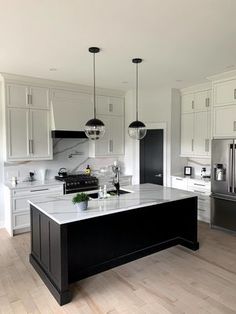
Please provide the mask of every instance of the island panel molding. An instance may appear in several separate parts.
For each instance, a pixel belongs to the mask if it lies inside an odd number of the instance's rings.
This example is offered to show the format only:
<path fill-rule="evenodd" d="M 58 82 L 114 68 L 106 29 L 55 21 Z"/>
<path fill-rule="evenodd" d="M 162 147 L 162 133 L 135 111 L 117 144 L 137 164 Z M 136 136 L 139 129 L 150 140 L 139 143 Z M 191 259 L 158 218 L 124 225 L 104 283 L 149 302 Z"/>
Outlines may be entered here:
<path fill-rule="evenodd" d="M 141 207 L 120 211 L 115 211 L 106 215 L 59 224 L 31 203 L 31 250 L 30 259 L 31 263 L 60 305 L 68 303 L 72 297 L 68 286 L 74 282 L 95 274 L 159 251 L 179 244 L 195 251 L 200 247 L 197 238 L 197 198 L 190 193 L 188 197 L 173 201 L 169 200 L 151 205 L 147 204 Z"/>

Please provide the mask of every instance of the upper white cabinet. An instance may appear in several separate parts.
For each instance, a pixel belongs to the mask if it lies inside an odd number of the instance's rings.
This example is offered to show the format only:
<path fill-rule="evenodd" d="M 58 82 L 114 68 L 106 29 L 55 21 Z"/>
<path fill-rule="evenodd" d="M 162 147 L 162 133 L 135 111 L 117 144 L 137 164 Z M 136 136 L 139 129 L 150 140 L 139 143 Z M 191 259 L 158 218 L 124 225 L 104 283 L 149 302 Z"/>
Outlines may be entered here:
<path fill-rule="evenodd" d="M 102 115 L 108 115 L 123 116 L 124 114 L 124 103 L 123 98 L 116 97 L 102 96 L 97 96 L 97 114 Z"/>
<path fill-rule="evenodd" d="M 7 81 L 4 83 L 5 89 L 5 97 L 3 101 L 4 120 L 5 148 L 5 160 L 8 161 L 36 160 L 43 160 L 52 159 L 52 148 L 50 115 L 49 88 L 45 87 L 22 84 L 21 81 L 12 83 Z"/>
<path fill-rule="evenodd" d="M 195 101 L 194 93 L 186 93 L 188 94 L 184 94 L 182 95 L 181 108 L 181 112 L 184 113 L 189 113 L 194 112 L 194 99 Z"/>
<path fill-rule="evenodd" d="M 77 92 L 66 90 L 52 90 L 52 101 L 53 119 L 53 123 L 52 128 L 57 130 L 78 131 L 83 131 L 85 125 L 87 121 L 93 117 L 93 103 L 91 94 Z M 66 115 L 71 118 L 67 119 Z"/>
<path fill-rule="evenodd" d="M 104 136 L 104 137 L 99 140 L 95 141 L 90 141 L 90 157 L 103 156 L 103 157 L 108 156 L 124 155 L 124 117 L 122 116 L 112 116 L 98 115 L 99 120 L 100 119 L 104 122 L 106 130 Z"/>
<path fill-rule="evenodd" d="M 181 155 L 187 157 L 206 157 L 210 156 L 211 123 L 211 90 L 206 88 L 199 89 L 198 85 L 195 92 L 193 87 L 190 91 L 186 91 L 182 94 L 181 113 Z"/>
<path fill-rule="evenodd" d="M 217 82 L 213 84 L 214 100 L 214 106 L 227 105 L 229 105 L 236 104 L 236 79 L 230 79 L 232 80 L 228 80 L 221 82 Z"/>
<path fill-rule="evenodd" d="M 6 92 L 7 98 L 6 96 L 7 105 L 8 107 L 21 108 L 29 107 L 41 109 L 49 109 L 49 89 L 47 88 L 35 86 L 33 86 L 35 87 L 18 84 L 7 84 L 6 87 Z"/>

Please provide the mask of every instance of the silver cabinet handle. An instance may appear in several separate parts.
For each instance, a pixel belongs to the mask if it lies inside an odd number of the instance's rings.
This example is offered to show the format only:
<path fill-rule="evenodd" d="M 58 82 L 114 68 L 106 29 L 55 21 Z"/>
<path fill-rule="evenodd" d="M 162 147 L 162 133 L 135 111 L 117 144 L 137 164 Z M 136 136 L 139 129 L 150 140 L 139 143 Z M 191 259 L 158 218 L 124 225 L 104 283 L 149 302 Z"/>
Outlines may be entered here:
<path fill-rule="evenodd" d="M 45 189 L 40 189 L 30 190 L 30 192 L 37 192 L 50 190 L 47 188 L 43 188 Z"/>
<path fill-rule="evenodd" d="M 236 99 L 236 89 L 234 89 L 234 99 Z"/>
<path fill-rule="evenodd" d="M 192 99 L 192 109 L 194 109 L 194 101 Z"/>
<path fill-rule="evenodd" d="M 28 105 L 32 105 L 32 95 L 31 94 L 27 94 L 27 103 Z"/>
<path fill-rule="evenodd" d="M 29 150 L 29 154 L 31 154 L 31 140 L 29 140 L 28 143 Z"/>
<path fill-rule="evenodd" d="M 34 154 L 34 142 L 35 141 L 31 140 L 31 153 Z"/>
<path fill-rule="evenodd" d="M 192 139 L 192 151 L 194 151 L 194 139 Z"/>
<path fill-rule="evenodd" d="M 109 140 L 109 152 L 112 153 L 113 151 L 113 140 Z"/>
<path fill-rule="evenodd" d="M 201 186 L 205 187 L 205 184 L 194 183 L 195 186 Z"/>
<path fill-rule="evenodd" d="M 176 180 L 183 181 L 183 179 L 179 178 L 175 178 Z"/>
<path fill-rule="evenodd" d="M 210 143 L 209 139 L 205 139 L 205 152 L 209 152 L 209 141 Z"/>
<path fill-rule="evenodd" d="M 233 121 L 233 131 L 236 131 L 236 121 Z"/>
<path fill-rule="evenodd" d="M 197 190 L 194 190 L 195 193 L 205 194 L 205 192 Z"/>
<path fill-rule="evenodd" d="M 111 102 L 109 105 L 109 112 L 113 112 L 113 104 Z"/>
<path fill-rule="evenodd" d="M 208 96 L 205 100 L 205 106 L 208 107 L 210 106 L 210 98 Z"/>

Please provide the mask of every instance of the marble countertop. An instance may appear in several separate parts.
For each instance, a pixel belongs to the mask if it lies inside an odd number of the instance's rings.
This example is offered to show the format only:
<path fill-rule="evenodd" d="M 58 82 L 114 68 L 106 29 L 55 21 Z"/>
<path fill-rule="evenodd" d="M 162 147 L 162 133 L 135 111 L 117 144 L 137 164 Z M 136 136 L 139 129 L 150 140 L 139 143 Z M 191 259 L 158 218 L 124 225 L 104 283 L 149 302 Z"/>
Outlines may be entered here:
<path fill-rule="evenodd" d="M 6 182 L 3 184 L 11 190 L 24 189 L 36 187 L 43 186 L 59 185 L 63 185 L 63 182 L 55 179 L 51 179 L 49 180 L 42 181 L 38 180 L 32 181 L 33 182 L 28 181 L 24 182 L 19 182 L 19 183 L 15 185 L 10 182 Z"/>
<path fill-rule="evenodd" d="M 89 200 L 88 209 L 84 211 L 79 211 L 72 203 L 73 194 L 66 195 L 59 197 L 47 197 L 42 201 L 38 202 L 30 201 L 28 202 L 33 205 L 49 217 L 59 224 L 63 224 L 82 220 L 115 213 L 158 204 L 184 199 L 197 196 L 190 192 L 160 186 L 152 184 L 143 184 L 139 185 L 128 186 L 123 190 L 131 191 L 131 193 L 118 196 L 113 196 L 106 199 L 99 199 Z M 93 191 L 89 193 L 95 193 Z"/>

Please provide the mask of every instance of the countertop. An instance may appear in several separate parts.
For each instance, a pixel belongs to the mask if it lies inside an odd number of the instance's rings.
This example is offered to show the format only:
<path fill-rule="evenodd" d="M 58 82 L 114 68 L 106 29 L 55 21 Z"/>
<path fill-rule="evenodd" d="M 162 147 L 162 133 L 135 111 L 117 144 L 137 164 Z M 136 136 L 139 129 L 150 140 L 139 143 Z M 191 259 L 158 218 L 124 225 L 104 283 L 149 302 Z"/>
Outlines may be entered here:
<path fill-rule="evenodd" d="M 139 185 L 128 186 L 123 190 L 131 191 L 132 193 L 120 195 L 119 197 L 115 196 L 100 200 L 89 200 L 88 209 L 81 212 L 73 205 L 72 201 L 73 195 L 65 195 L 60 197 L 50 198 L 45 197 L 44 201 L 37 202 L 29 200 L 29 203 L 33 205 L 42 212 L 59 224 L 63 224 L 106 215 L 128 210 L 174 201 L 189 198 L 197 196 L 191 192 L 150 184 L 143 184 Z M 94 191 L 90 192 L 94 194 Z"/>
<path fill-rule="evenodd" d="M 51 179 L 49 180 L 42 181 L 38 180 L 32 181 L 33 182 L 28 181 L 24 182 L 20 182 L 16 185 L 14 185 L 10 182 L 6 182 L 3 184 L 11 190 L 24 189 L 36 187 L 43 186 L 59 185 L 63 185 L 63 182 L 55 179 Z"/>

